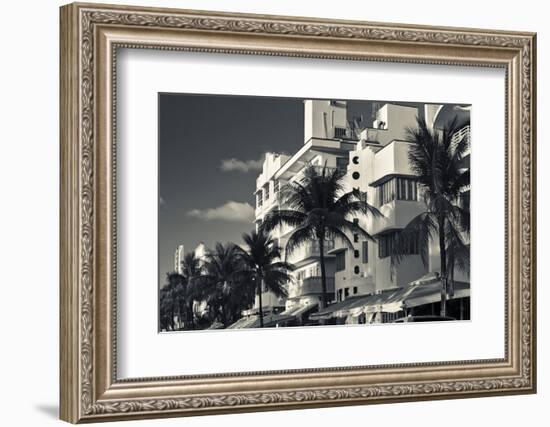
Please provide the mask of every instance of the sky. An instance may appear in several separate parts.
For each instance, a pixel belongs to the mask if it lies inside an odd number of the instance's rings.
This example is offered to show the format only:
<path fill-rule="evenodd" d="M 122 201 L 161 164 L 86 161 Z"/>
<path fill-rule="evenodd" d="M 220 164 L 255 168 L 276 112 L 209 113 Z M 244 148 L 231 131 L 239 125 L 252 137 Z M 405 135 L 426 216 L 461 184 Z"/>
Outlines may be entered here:
<path fill-rule="evenodd" d="M 240 243 L 242 234 L 253 230 L 255 181 L 262 168 L 263 156 L 266 152 L 294 154 L 303 144 L 303 103 L 302 99 L 284 98 L 179 94 L 160 93 L 159 99 L 159 280 L 163 281 L 167 272 L 173 271 L 174 251 L 178 245 L 183 244 L 186 252 L 192 251 L 201 241 L 208 247 L 213 247 L 216 242 L 231 242 Z M 370 114 L 371 102 L 348 102 L 348 115 L 355 115 L 357 111 Z"/>
<path fill-rule="evenodd" d="M 186 252 L 192 251 L 201 241 L 208 247 L 213 247 L 216 242 L 240 242 L 242 234 L 253 230 L 255 178 L 261 172 L 264 152 L 294 152 L 303 142 L 303 105 L 301 100 L 276 98 L 219 96 L 174 94 L 159 94 L 159 271 L 162 281 L 167 271 L 172 271 L 174 251 L 178 245 L 183 244 Z"/>

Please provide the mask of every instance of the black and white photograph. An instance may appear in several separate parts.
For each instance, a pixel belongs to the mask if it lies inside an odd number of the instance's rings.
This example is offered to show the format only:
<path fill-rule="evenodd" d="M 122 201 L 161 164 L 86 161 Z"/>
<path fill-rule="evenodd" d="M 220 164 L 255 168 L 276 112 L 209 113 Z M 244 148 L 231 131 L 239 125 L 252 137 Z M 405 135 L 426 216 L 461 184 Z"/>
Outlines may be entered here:
<path fill-rule="evenodd" d="M 397 324 L 415 322 L 470 321 L 470 165 L 471 145 L 469 104 L 336 99 L 312 99 L 204 94 L 158 93 L 159 174 L 158 201 L 158 327 L 160 332 L 262 328 Z"/>

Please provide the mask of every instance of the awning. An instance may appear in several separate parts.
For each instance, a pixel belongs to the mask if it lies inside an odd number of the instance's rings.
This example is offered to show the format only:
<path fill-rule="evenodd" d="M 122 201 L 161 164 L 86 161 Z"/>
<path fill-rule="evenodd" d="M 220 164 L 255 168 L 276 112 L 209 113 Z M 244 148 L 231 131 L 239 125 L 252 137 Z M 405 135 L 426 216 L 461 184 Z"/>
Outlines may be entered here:
<path fill-rule="evenodd" d="M 290 308 L 278 314 L 271 314 L 263 316 L 264 327 L 271 327 L 294 320 L 306 312 L 315 308 L 318 304 L 308 304 L 304 305 L 300 304 Z M 244 321 L 239 323 L 242 319 L 230 326 L 234 329 L 253 328 L 258 328 L 260 325 L 260 320 L 258 315 L 248 317 L 248 321 Z"/>
<path fill-rule="evenodd" d="M 368 314 L 381 311 L 390 312 L 397 312 L 401 310 L 403 298 L 406 293 L 406 289 L 402 288 L 393 288 L 374 294 L 369 295 L 354 302 L 349 308 L 347 312 L 341 313 L 344 315 L 358 316 L 363 313 Z"/>
<path fill-rule="evenodd" d="M 273 314 L 264 316 L 263 321 L 263 327 L 271 327 L 281 323 L 285 323 L 294 319 L 295 319 L 295 316 L 284 315 L 282 314 Z M 258 315 L 254 322 L 248 326 L 245 327 L 249 328 L 260 328 L 260 320 Z"/>
<path fill-rule="evenodd" d="M 318 306 L 316 305 L 318 304 L 298 304 L 280 313 L 282 315 L 294 316 L 295 317 L 300 316 L 306 312 L 311 310 Z"/>
<path fill-rule="evenodd" d="M 406 307 L 409 308 L 416 307 L 421 305 L 440 302 L 441 300 L 441 280 L 436 279 L 430 283 L 420 284 L 411 286 L 413 289 L 409 296 L 404 302 Z M 470 296 L 470 284 L 466 282 L 460 282 L 454 281 L 454 294 L 451 299 L 465 298 Z"/>
<path fill-rule="evenodd" d="M 227 329 L 240 329 L 249 328 L 258 318 L 258 316 L 250 316 L 246 317 L 243 317 L 238 320 L 234 323 L 230 325 Z"/>
<path fill-rule="evenodd" d="M 310 314 L 310 319 L 315 320 L 324 320 L 329 319 L 333 317 L 342 317 L 342 311 L 350 306 L 359 299 L 363 299 L 367 296 L 357 296 L 355 297 L 347 298 L 347 299 L 328 306 L 316 313 Z"/>
<path fill-rule="evenodd" d="M 336 317 L 359 316 L 364 313 L 371 316 L 375 313 L 380 312 L 395 313 L 404 309 L 440 301 L 441 289 L 441 282 L 438 276 L 433 274 L 429 274 L 413 282 L 409 285 L 402 288 L 396 288 L 390 289 L 374 294 L 352 297 L 340 302 L 333 304 L 318 312 L 310 315 L 310 319 L 315 320 L 325 320 Z M 454 281 L 454 294 L 451 299 L 470 297 L 470 284 L 466 282 L 460 282 Z"/>

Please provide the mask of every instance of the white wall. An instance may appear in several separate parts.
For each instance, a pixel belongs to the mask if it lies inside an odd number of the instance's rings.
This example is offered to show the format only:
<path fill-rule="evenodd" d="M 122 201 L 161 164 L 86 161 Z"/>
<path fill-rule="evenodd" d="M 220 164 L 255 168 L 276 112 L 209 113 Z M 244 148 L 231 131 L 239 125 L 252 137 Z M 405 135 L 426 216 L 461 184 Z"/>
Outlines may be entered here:
<path fill-rule="evenodd" d="M 28 1 L 3 3 L 2 14 L 2 61 L 0 85 L 1 126 L 0 189 L 2 200 L 0 212 L 0 323 L 2 330 L 2 351 L 0 357 L 2 424 L 12 426 L 38 426 L 57 425 L 58 377 L 58 163 L 58 6 L 62 3 L 56 0 Z M 197 426 L 237 425 L 242 426 L 310 425 L 325 426 L 351 424 L 426 426 L 474 426 L 490 420 L 491 424 L 500 426 L 543 425 L 548 414 L 550 378 L 548 368 L 550 339 L 548 335 L 549 313 L 541 309 L 539 313 L 539 394 L 535 395 L 402 404 L 232 415 L 179 420 L 128 422 L 124 426 L 159 426 L 178 425 Z M 549 94 L 547 77 L 550 73 L 550 31 L 543 2 L 532 0 L 516 1 L 500 0 L 496 14 L 495 3 L 464 0 L 459 7 L 443 7 L 440 1 L 385 1 L 383 7 L 373 7 L 367 2 L 274 0 L 270 1 L 220 0 L 153 1 L 133 0 L 134 4 L 290 15 L 313 15 L 319 17 L 494 28 L 538 31 L 539 94 Z M 541 237 L 550 235 L 548 186 L 550 171 L 542 166 L 539 170 L 539 307 L 544 308 L 549 296 L 550 267 L 543 261 L 550 251 L 548 240 Z M 550 116 L 550 101 L 540 95 L 538 118 Z M 539 119 L 539 142 L 550 140 L 550 126 Z M 538 148 L 540 165 L 550 160 L 550 147 L 541 143 Z M 123 4 L 130 1 L 110 1 Z"/>

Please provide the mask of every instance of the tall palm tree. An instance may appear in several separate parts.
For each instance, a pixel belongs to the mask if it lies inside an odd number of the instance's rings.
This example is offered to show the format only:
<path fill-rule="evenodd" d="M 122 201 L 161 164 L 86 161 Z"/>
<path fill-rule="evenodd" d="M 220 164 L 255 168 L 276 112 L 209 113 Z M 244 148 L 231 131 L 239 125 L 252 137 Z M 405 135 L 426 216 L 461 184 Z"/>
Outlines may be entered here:
<path fill-rule="evenodd" d="M 185 304 L 184 309 L 186 313 L 186 318 L 190 323 L 193 330 L 195 326 L 194 315 L 194 303 L 201 300 L 203 298 L 202 291 L 200 284 L 200 279 L 202 271 L 200 259 L 196 257 L 194 252 L 189 252 L 184 255 L 181 267 L 182 267 L 182 275 L 185 281 Z"/>
<path fill-rule="evenodd" d="M 166 283 L 160 290 L 159 295 L 160 317 L 161 327 L 168 328 L 175 330 L 174 318 L 176 314 L 181 306 L 183 277 L 176 272 L 166 273 Z M 181 316 L 181 312 L 179 312 L 180 318 Z"/>
<path fill-rule="evenodd" d="M 291 226 L 293 230 L 286 245 L 285 250 L 287 256 L 300 246 L 309 241 L 316 242 L 319 246 L 322 292 L 320 307 L 324 308 L 328 304 L 325 263 L 325 240 L 340 238 L 349 248 L 353 248 L 353 244 L 346 233 L 354 233 L 362 235 L 366 239 L 373 240 L 372 236 L 365 230 L 351 220 L 360 215 L 369 215 L 380 216 L 381 213 L 367 202 L 366 193 L 356 189 L 346 193 L 343 178 L 346 172 L 333 168 L 328 168 L 326 164 L 322 167 L 311 165 L 306 166 L 302 179 L 285 184 L 281 191 L 285 208 L 273 211 L 266 216 L 262 224 L 262 229 L 268 232 L 281 225 Z"/>
<path fill-rule="evenodd" d="M 214 251 L 209 251 L 205 261 L 204 270 L 204 274 L 200 277 L 199 281 L 204 290 L 204 299 L 207 303 L 214 317 L 213 321 L 218 320 L 226 326 L 230 323 L 237 309 L 234 305 L 239 305 L 236 300 L 238 299 L 241 284 L 238 280 L 238 274 L 242 269 L 239 256 L 239 252 L 234 244 L 230 243 L 228 244 L 216 243 Z"/>
<path fill-rule="evenodd" d="M 173 329 L 174 303 L 171 290 L 164 287 L 160 289 L 159 298 L 159 308 L 160 312 L 159 314 L 160 326 L 161 330 L 166 330 Z"/>
<path fill-rule="evenodd" d="M 262 292 L 266 289 L 274 294 L 278 297 L 286 297 L 287 295 L 285 284 L 293 280 L 290 272 L 294 270 L 294 266 L 281 260 L 281 250 L 274 240 L 263 230 L 258 231 L 253 231 L 249 234 L 243 234 L 243 239 L 245 246 L 240 252 L 240 257 L 243 263 L 248 282 L 253 286 L 259 301 L 259 310 L 260 328 L 264 326 L 262 298 Z"/>
<path fill-rule="evenodd" d="M 454 137 L 458 129 L 456 118 L 441 130 L 429 128 L 425 120 L 418 118 L 416 128 L 408 130 L 408 140 L 411 144 L 408 155 L 409 164 L 418 181 L 419 191 L 425 202 L 426 210 L 415 217 L 395 237 L 392 255 L 392 264 L 397 265 L 406 254 L 413 241 L 418 241 L 423 262 L 427 266 L 430 240 L 436 239 L 439 248 L 441 276 L 441 315 L 445 317 L 448 286 L 448 271 L 453 276 L 455 266 L 465 271 L 469 271 L 469 248 L 465 241 L 465 237 L 469 236 L 470 226 L 470 217 L 469 206 L 461 204 L 462 194 L 470 185 L 470 170 L 464 167 L 463 160 L 468 147 L 468 139 L 466 135 L 458 139 Z"/>

